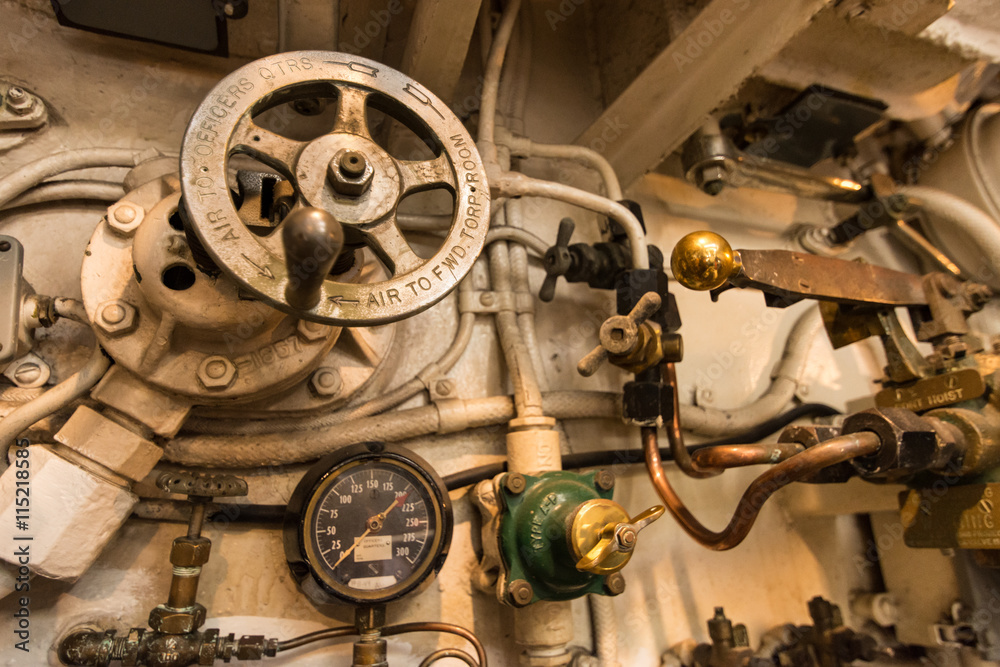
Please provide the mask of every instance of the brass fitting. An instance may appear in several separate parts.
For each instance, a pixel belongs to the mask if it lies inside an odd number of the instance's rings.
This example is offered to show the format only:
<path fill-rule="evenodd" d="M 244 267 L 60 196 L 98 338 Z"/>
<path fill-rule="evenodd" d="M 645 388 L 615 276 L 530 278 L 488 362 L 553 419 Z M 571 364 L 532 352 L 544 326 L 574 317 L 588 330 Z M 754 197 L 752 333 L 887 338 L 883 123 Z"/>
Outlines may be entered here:
<path fill-rule="evenodd" d="M 203 625 L 206 619 L 206 608 L 200 604 L 195 603 L 190 608 L 178 609 L 163 605 L 159 605 L 150 612 L 148 622 L 151 629 L 165 634 L 178 635 L 193 632 Z"/>
<path fill-rule="evenodd" d="M 208 562 L 210 556 L 211 542 L 208 538 L 183 536 L 174 539 L 170 555 L 170 561 L 173 565 L 181 567 L 199 567 Z"/>

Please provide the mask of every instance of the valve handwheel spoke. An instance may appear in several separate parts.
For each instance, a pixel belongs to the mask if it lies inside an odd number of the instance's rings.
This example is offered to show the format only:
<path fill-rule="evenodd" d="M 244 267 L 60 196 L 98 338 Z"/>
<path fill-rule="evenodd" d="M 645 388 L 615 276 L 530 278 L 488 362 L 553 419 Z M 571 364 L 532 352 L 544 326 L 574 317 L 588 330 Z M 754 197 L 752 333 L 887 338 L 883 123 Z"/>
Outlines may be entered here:
<path fill-rule="evenodd" d="M 337 113 L 331 133 L 349 133 L 371 139 L 368 123 L 367 103 L 370 92 L 356 87 L 339 84 L 336 85 L 337 93 Z"/>
<path fill-rule="evenodd" d="M 402 181 L 401 186 L 401 198 L 410 194 L 438 188 L 445 188 L 453 192 L 457 189 L 456 186 L 454 173 L 446 155 L 442 154 L 435 159 L 414 161 L 396 160 Z"/>
<path fill-rule="evenodd" d="M 218 267 L 250 294 L 282 310 L 310 320 L 338 326 L 382 325 L 418 313 L 444 298 L 468 272 L 484 247 L 490 212 L 489 188 L 482 162 L 467 130 L 445 104 L 413 80 L 379 63 L 348 54 L 320 51 L 284 53 L 281 61 L 265 59 L 247 64 L 221 80 L 191 118 L 181 150 L 181 177 L 186 220 Z M 392 275 L 369 283 L 317 272 L 307 299 L 300 297 L 293 272 L 309 258 L 300 259 L 301 246 L 290 256 L 281 227 L 263 238 L 244 225 L 237 211 L 230 188 L 229 156 L 244 153 L 284 175 L 294 184 L 300 204 L 320 219 L 323 210 L 342 228 L 348 248 L 363 242 Z M 397 224 L 397 208 L 408 195 L 434 189 L 446 189 L 456 202 L 450 228 L 440 247 L 426 259 L 417 256 Z M 261 114 L 277 105 L 314 97 L 323 89 L 336 95 L 336 114 L 329 131 L 309 141 L 296 141 L 262 127 Z M 379 111 L 408 127 L 434 151 L 433 159 L 407 161 L 393 157 L 373 139 L 368 122 L 368 101 L 377 94 Z"/>
<path fill-rule="evenodd" d="M 395 214 L 373 225 L 360 230 L 365 237 L 369 247 L 378 255 L 380 260 L 396 275 L 409 273 L 420 267 L 424 261 L 416 255 L 409 244 L 400 231 Z"/>
<path fill-rule="evenodd" d="M 246 154 L 274 169 L 287 178 L 294 178 L 294 171 L 297 160 L 306 143 L 287 138 L 260 126 L 247 114 L 239 121 L 230 141 L 230 152 Z"/>

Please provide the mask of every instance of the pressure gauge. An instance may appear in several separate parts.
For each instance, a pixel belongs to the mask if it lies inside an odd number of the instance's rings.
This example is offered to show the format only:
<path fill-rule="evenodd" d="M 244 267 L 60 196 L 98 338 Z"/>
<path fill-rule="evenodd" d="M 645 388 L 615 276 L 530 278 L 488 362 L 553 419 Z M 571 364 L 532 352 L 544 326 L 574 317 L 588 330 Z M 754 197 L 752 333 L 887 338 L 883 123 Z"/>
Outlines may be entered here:
<path fill-rule="evenodd" d="M 441 478 L 419 457 L 405 448 L 378 443 L 351 446 L 321 460 L 303 478 L 293 494 L 285 519 L 285 546 L 288 563 L 303 591 L 315 602 L 322 604 L 338 601 L 356 605 L 371 605 L 389 602 L 421 588 L 431 580 L 443 565 L 451 540 L 453 521 L 451 504 Z"/>

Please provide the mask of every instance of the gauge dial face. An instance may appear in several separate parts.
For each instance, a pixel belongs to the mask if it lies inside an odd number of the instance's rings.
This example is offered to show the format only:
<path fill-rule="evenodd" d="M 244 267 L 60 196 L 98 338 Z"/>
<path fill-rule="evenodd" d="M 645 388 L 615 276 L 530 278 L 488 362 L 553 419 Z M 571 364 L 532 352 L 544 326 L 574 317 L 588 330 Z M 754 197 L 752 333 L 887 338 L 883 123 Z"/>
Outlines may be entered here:
<path fill-rule="evenodd" d="M 317 485 L 308 500 L 302 517 L 300 537 L 310 569 L 326 590 L 347 601 L 369 603 L 394 599 L 416 587 L 439 567 L 446 540 L 450 535 L 450 510 L 442 500 L 442 493 L 424 471 L 408 462 L 394 458 L 378 457 L 348 462 L 331 470 Z"/>

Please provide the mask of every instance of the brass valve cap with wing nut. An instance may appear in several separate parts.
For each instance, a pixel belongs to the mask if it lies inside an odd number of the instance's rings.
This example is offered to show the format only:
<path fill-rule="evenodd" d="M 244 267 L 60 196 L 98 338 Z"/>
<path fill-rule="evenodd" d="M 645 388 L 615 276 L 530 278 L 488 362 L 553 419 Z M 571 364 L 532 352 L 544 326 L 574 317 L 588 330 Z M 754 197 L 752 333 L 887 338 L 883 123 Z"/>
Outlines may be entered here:
<path fill-rule="evenodd" d="M 606 576 L 620 570 L 629 562 L 636 545 L 639 532 L 662 515 L 665 511 L 663 506 L 653 506 L 632 519 L 621 505 L 611 500 L 595 499 L 582 504 L 570 522 L 570 541 L 578 570 Z"/>
<path fill-rule="evenodd" d="M 739 268 L 739 256 L 722 236 L 708 231 L 692 232 L 685 236 L 675 245 L 671 257 L 671 267 L 675 280 L 691 290 L 706 291 L 722 287 Z"/>

